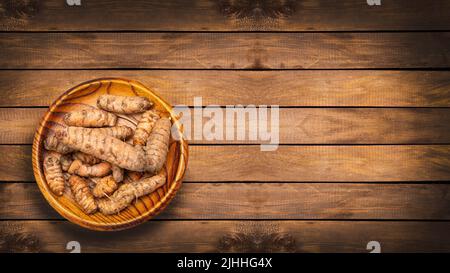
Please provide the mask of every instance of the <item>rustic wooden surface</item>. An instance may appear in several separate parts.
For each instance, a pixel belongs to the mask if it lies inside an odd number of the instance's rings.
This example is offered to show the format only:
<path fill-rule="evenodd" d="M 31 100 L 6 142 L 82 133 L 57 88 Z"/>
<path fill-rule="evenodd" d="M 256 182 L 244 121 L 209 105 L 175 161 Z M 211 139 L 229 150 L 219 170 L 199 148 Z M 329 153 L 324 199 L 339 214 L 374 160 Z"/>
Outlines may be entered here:
<path fill-rule="evenodd" d="M 387 252 L 439 252 L 448 251 L 449 232 L 450 224 L 446 222 L 388 221 L 234 221 L 230 220 L 202 221 L 183 220 L 155 221 L 146 223 L 133 229 L 112 233 L 102 233 L 100 237 L 98 232 L 90 232 L 79 228 L 65 221 L 4 221 L 0 222 L 0 229 L 5 236 L 2 240 L 0 251 L 29 252 L 66 252 L 66 242 L 75 238 L 81 243 L 81 252 L 269 252 L 367 252 L 366 247 L 367 243 L 375 238 L 383 243 L 381 248 Z"/>
<path fill-rule="evenodd" d="M 278 252 L 366 252 L 367 241 L 378 240 L 384 252 L 450 252 L 450 185 L 450 76 L 450 18 L 448 1 L 382 1 L 382 6 L 368 6 L 365 1 L 354 0 L 338 1 L 312 0 L 297 1 L 197 0 L 189 4 L 180 0 L 127 2 L 115 0 L 90 1 L 81 7 L 66 7 L 63 0 L 0 1 L 0 154 L 4 155 L 0 163 L 0 252 L 66 252 L 67 241 L 78 240 L 84 252 L 180 252 L 249 251 Z M 259 141 L 193 141 L 185 183 L 173 202 L 157 219 L 131 230 L 104 234 L 85 230 L 66 221 L 50 208 L 37 190 L 31 168 L 31 141 L 37 122 L 47 106 L 65 90 L 83 81 L 106 76 L 120 76 L 142 81 L 171 103 L 192 106 L 194 97 L 202 97 L 204 105 L 280 105 L 280 146 L 276 152 L 259 152 Z"/>
<path fill-rule="evenodd" d="M 375 30 L 448 30 L 450 18 L 448 11 L 450 4 L 447 0 L 420 1 L 405 0 L 387 1 L 380 6 L 367 7 L 366 1 L 354 0 L 338 1 L 316 0 L 295 1 L 291 0 L 284 1 L 226 0 L 198 0 L 192 1 L 174 0 L 156 1 L 136 0 L 130 1 L 102 0 L 90 1 L 80 7 L 68 8 L 63 1 L 53 0 L 42 1 L 34 0 L 22 0 L 20 1 L 4 1 L 1 11 L 0 25 L 2 30 L 65 31 L 119 30 L 164 31 L 260 31 L 264 30 L 285 31 L 338 31 Z"/>
<path fill-rule="evenodd" d="M 406 109 L 396 108 L 281 108 L 279 116 L 279 136 L 281 144 L 390 144 L 397 143 L 406 144 L 410 143 L 417 144 L 435 144 L 450 143 L 450 108 L 444 108 Z M 36 126 L 45 112 L 46 108 L 0 108 L 0 137 L 4 144 L 28 144 L 32 142 Z M 251 143 L 269 143 L 261 139 L 251 140 L 226 140 L 224 135 L 222 140 L 194 140 L 192 132 L 190 144 L 207 144 L 230 143 L 240 144 Z M 194 124 L 194 115 L 190 124 Z M 247 126 L 245 134 L 249 134 Z M 202 120 L 207 123 L 207 118 Z"/>
<path fill-rule="evenodd" d="M 29 69 L 120 68 L 196 69 L 302 69 L 399 68 L 447 68 L 450 55 L 450 32 L 352 33 L 147 33 L 125 33 L 121 32 L 109 33 L 89 32 L 91 33 L 0 33 L 0 50 L 3 56 L 0 60 L 0 67 L 7 69 L 25 68 Z"/>
<path fill-rule="evenodd" d="M 189 162 L 184 181 L 197 182 L 237 182 L 241 181 L 256 182 L 260 181 L 295 182 L 411 182 L 417 181 L 428 182 L 444 182 L 450 180 L 450 145 L 304 145 L 283 145 L 273 152 L 262 152 L 259 145 L 189 145 Z M 31 145 L 0 145 L 0 154 L 5 155 L 4 160 L 0 161 L 0 181 L 33 181 L 34 177 L 31 165 Z"/>
<path fill-rule="evenodd" d="M 450 220 L 450 213 L 448 206 L 450 197 L 448 184 L 406 184 L 378 183 L 369 184 L 357 183 L 200 183 L 186 183 L 178 193 L 174 200 L 157 219 L 228 219 L 232 217 L 236 219 L 336 219 L 404 219 L 430 220 L 439 219 Z M 63 219 L 43 199 L 39 190 L 32 182 L 14 182 L 12 183 L 0 183 L 0 204 L 0 219 L 53 219 Z M 9 198 L 12 194 L 17 198 Z"/>
<path fill-rule="evenodd" d="M 203 105 L 247 105 L 251 104 L 262 105 L 276 105 L 294 107 L 304 106 L 313 107 L 342 107 L 346 106 L 355 107 L 450 107 L 450 71 L 414 71 L 390 70 L 386 71 L 370 70 L 295 70 L 245 71 L 239 70 L 227 71 L 205 70 L 52 70 L 0 70 L 0 85 L 5 91 L 5 96 L 0 96 L 0 107 L 21 106 L 46 107 L 59 96 L 62 91 L 87 79 L 108 76 L 121 76 L 137 80 L 154 89 L 175 105 L 184 105 L 193 106 L 193 97 L 202 97 Z"/>

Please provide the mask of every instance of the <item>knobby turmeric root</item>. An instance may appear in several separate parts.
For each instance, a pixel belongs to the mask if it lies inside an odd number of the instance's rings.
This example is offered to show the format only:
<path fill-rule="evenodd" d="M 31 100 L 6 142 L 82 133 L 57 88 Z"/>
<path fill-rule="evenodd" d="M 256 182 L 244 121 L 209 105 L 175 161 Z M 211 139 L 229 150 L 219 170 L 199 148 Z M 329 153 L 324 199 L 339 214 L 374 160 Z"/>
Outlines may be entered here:
<path fill-rule="evenodd" d="M 71 155 L 62 155 L 60 158 L 61 167 L 62 171 L 63 171 L 67 172 L 70 167 L 71 163 L 72 165 L 73 159 L 69 156 Z"/>
<path fill-rule="evenodd" d="M 143 114 L 136 127 L 136 129 L 132 139 L 133 141 L 133 145 L 138 145 L 145 146 L 145 145 L 154 126 L 157 120 L 161 118 L 158 112 L 154 110 L 149 110 L 144 113 Z"/>
<path fill-rule="evenodd" d="M 44 173 L 52 191 L 59 195 L 63 194 L 65 181 L 67 181 L 75 201 L 85 213 L 90 214 L 98 210 L 107 215 L 118 213 L 124 209 L 134 200 L 144 195 L 149 194 L 166 183 L 166 174 L 160 171 L 163 167 L 167 158 L 171 129 L 171 122 L 169 118 L 161 116 L 159 111 L 150 109 L 152 102 L 144 97 L 129 97 L 109 95 L 101 95 L 97 101 L 97 106 L 101 109 L 94 109 L 71 112 L 64 116 L 64 122 L 69 126 L 62 126 L 54 131 L 50 131 L 44 143 L 47 150 L 58 151 L 45 153 L 44 162 Z M 118 116 L 110 112 L 122 114 L 130 114 L 143 113 L 135 129 L 125 126 L 117 126 Z"/>
<path fill-rule="evenodd" d="M 87 181 L 84 179 L 76 175 L 72 175 L 69 179 L 69 185 L 75 200 L 84 212 L 88 214 L 94 213 L 97 209 L 97 205 L 95 201 L 94 197 L 91 192 Z"/>
<path fill-rule="evenodd" d="M 100 95 L 97 100 L 97 106 L 102 109 L 108 111 L 123 114 L 129 114 L 140 113 L 145 111 L 149 109 L 152 105 L 151 101 L 145 97 L 133 96 L 134 97 L 128 96 L 104 95 Z"/>
<path fill-rule="evenodd" d="M 91 130 L 106 134 L 119 139 L 124 140 L 131 136 L 133 134 L 133 130 L 127 126 L 112 126 L 114 127 L 98 128 L 92 128 Z M 50 151 L 55 151 L 61 154 L 67 154 L 72 152 L 75 150 L 59 142 L 54 132 L 50 132 L 44 142 L 44 148 Z"/>
<path fill-rule="evenodd" d="M 72 175 L 66 172 L 63 173 L 63 174 L 65 181 L 69 181 L 69 180 L 71 176 Z"/>
<path fill-rule="evenodd" d="M 68 126 L 87 127 L 99 127 L 112 126 L 116 125 L 117 121 L 117 116 L 111 113 L 98 109 L 93 108 L 93 109 L 84 110 L 67 113 L 64 117 L 64 121 Z"/>
<path fill-rule="evenodd" d="M 82 161 L 82 163 L 90 165 L 94 165 L 100 163 L 101 161 L 101 160 L 89 154 L 88 154 L 81 152 L 77 152 L 73 153 L 73 159 Z"/>
<path fill-rule="evenodd" d="M 111 164 L 107 162 L 102 162 L 98 164 L 94 165 L 90 165 L 84 164 L 79 160 L 77 160 L 77 159 L 73 161 L 68 170 L 68 173 L 73 174 L 74 174 L 85 177 L 102 177 L 107 175 L 111 173 Z"/>
<path fill-rule="evenodd" d="M 54 152 L 48 152 L 44 157 L 43 167 L 46 180 L 49 187 L 53 193 L 59 196 L 63 195 L 65 181 L 61 167 L 60 163 L 60 159 L 61 155 Z"/>
<path fill-rule="evenodd" d="M 143 177 L 143 173 L 139 172 L 131 171 L 127 171 L 126 175 L 123 182 L 126 183 L 130 183 L 139 180 Z"/>
<path fill-rule="evenodd" d="M 66 145 L 63 144 L 59 142 L 54 133 L 49 133 L 47 137 L 44 141 L 44 148 L 50 151 L 55 151 L 59 153 L 60 154 L 67 154 L 73 152 L 73 149 L 72 149 Z"/>
<path fill-rule="evenodd" d="M 164 117 L 158 120 L 157 120 L 153 129 L 151 132 L 146 145 L 146 151 L 148 160 L 148 164 L 147 171 L 154 173 L 156 173 L 162 168 L 166 161 L 168 151 L 168 147 L 170 138 L 171 123 L 168 117 Z"/>
<path fill-rule="evenodd" d="M 60 142 L 68 146 L 73 149 L 86 153 L 120 167 L 128 170 L 139 171 L 145 171 L 148 167 L 148 162 L 146 153 L 143 148 L 133 146 L 116 138 L 92 130 L 87 128 L 75 127 L 69 127 L 58 130 L 56 136 Z"/>
<path fill-rule="evenodd" d="M 122 182 L 124 178 L 124 170 L 116 165 L 112 164 L 114 165 L 111 165 L 112 175 L 115 181 L 118 183 Z"/>
<path fill-rule="evenodd" d="M 112 126 L 114 127 L 96 128 L 95 128 L 91 130 L 97 131 L 104 134 L 109 135 L 113 137 L 117 138 L 121 140 L 124 140 L 131 136 L 133 133 L 133 129 L 127 126 Z"/>
<path fill-rule="evenodd" d="M 111 175 L 100 178 L 96 178 L 92 179 L 96 184 L 97 185 L 93 188 L 92 192 L 95 197 L 99 198 L 111 195 L 118 187 L 118 182 L 114 179 L 112 175 Z"/>
<path fill-rule="evenodd" d="M 134 200 L 140 197 L 148 194 L 154 191 L 165 184 L 166 180 L 165 174 L 159 174 L 154 176 L 137 181 L 121 185 L 114 193 L 110 198 L 106 198 L 98 200 L 98 206 L 100 211 L 105 214 L 109 215 L 117 213 L 124 209 Z"/>

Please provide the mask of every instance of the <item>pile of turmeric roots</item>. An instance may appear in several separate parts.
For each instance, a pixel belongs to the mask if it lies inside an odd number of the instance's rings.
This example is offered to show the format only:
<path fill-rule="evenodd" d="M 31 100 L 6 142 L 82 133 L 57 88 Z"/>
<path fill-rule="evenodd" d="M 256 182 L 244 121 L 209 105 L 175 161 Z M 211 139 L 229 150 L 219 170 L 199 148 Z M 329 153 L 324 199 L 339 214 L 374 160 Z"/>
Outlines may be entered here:
<path fill-rule="evenodd" d="M 97 108 L 66 113 L 63 119 L 66 126 L 59 128 L 48 133 L 44 141 L 45 153 L 43 163 L 44 174 L 49 187 L 53 193 L 59 196 L 63 195 L 67 184 L 75 201 L 85 213 L 91 214 L 97 211 L 107 215 L 115 214 L 126 208 L 132 201 L 155 190 L 166 183 L 166 175 L 162 168 L 166 160 L 170 137 L 171 123 L 169 118 L 152 108 L 153 103 L 145 97 L 138 97 L 108 95 L 100 95 L 97 101 Z M 135 130 L 127 126 L 117 126 L 118 115 L 132 115 L 142 113 Z"/>

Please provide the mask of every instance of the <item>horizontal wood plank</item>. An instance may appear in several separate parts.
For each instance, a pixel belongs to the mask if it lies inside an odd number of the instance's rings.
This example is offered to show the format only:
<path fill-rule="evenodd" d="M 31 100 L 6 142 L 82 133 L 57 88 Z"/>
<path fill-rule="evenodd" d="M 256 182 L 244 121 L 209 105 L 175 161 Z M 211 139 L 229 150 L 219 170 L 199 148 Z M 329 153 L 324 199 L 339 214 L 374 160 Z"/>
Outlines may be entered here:
<path fill-rule="evenodd" d="M 0 106 L 48 106 L 62 93 L 77 84 L 94 78 L 109 77 L 123 77 L 140 81 L 157 92 L 173 105 L 193 105 L 194 97 L 201 97 L 204 105 L 269 105 L 292 106 L 366 106 L 411 107 L 450 107 L 450 71 L 375 71 L 367 70 L 301 71 L 242 71 L 190 70 L 175 71 L 171 70 L 80 70 L 76 71 L 70 70 L 0 70 L 0 90 L 4 95 L 0 97 Z"/>
<path fill-rule="evenodd" d="M 450 143 L 450 109 L 386 109 L 382 108 L 366 109 L 352 108 L 348 109 L 338 108 L 302 108 L 298 109 L 282 108 L 279 114 L 279 143 L 284 144 L 378 144 L 417 143 L 429 144 Z M 35 130 L 46 110 L 37 108 L 0 108 L 0 144 L 32 144 Z M 234 143 L 234 144 L 265 143 L 270 143 L 258 133 L 258 126 L 250 130 L 249 125 L 258 121 L 245 117 L 245 127 L 234 125 L 227 129 L 225 119 L 217 124 L 223 128 L 222 136 L 211 140 L 205 138 L 199 139 L 194 139 L 194 130 L 198 127 L 204 128 L 204 125 L 211 120 L 207 117 L 202 118 L 203 124 L 195 123 L 196 116 L 202 116 L 201 112 L 196 113 L 192 108 L 190 122 L 185 122 L 185 128 L 192 127 L 186 135 L 190 143 L 201 144 Z M 239 129 L 245 132 L 245 139 L 241 140 L 235 138 L 227 140 L 226 134 L 231 128 L 235 132 Z M 226 117 L 226 109 L 216 108 Z M 250 133 L 256 135 L 255 139 L 250 138 Z M 269 110 L 269 123 L 271 119 Z"/>
<path fill-rule="evenodd" d="M 340 221 L 151 221 L 133 229 L 114 233 L 100 233 L 82 229 L 66 221 L 1 221 L 0 252 L 68 252 L 65 247 L 69 241 L 78 241 L 81 245 L 81 252 L 363 252 L 367 253 L 366 247 L 368 242 L 375 240 L 380 242 L 382 252 L 450 252 L 450 222 L 378 222 L 370 221 L 366 222 Z"/>
<path fill-rule="evenodd" d="M 314 69 L 389 68 L 450 68 L 450 32 L 408 33 L 237 33 L 0 33 L 0 68 L 5 69 L 34 69 L 43 68 L 47 69 L 90 68 L 148 68 L 219 69 Z"/>
<path fill-rule="evenodd" d="M 388 182 L 405 181 L 450 181 L 450 145 L 410 145 L 340 146 L 279 146 L 277 150 L 272 152 L 261 151 L 259 145 L 218 145 L 216 146 L 190 146 L 188 167 L 184 181 L 203 181 L 207 182 L 234 181 L 302 181 L 321 182 L 325 181 L 366 182 L 384 181 Z M 31 163 L 31 145 L 0 145 L 0 154 L 5 155 L 0 163 L 0 181 L 34 181 Z"/>
<path fill-rule="evenodd" d="M 356 0 L 336 1 L 317 0 L 299 1 L 255 1 L 203 0 L 187 1 L 177 0 L 155 1 L 138 0 L 131 1 L 109 0 L 97 0 L 84 3 L 79 7 L 70 7 L 64 1 L 54 0 L 45 1 L 5 1 L 0 6 L 0 30 L 52 31 L 57 30 L 149 30 L 178 31 L 232 31 L 247 30 L 308 31 L 391 30 L 414 30 L 447 29 L 450 24 L 450 18 L 447 12 L 450 8 L 448 1 L 442 0 L 427 1 L 411 0 L 383 1 L 381 6 L 370 6 L 364 1 Z"/>
<path fill-rule="evenodd" d="M 333 183 L 327 184 L 305 183 L 185 183 L 169 207 L 156 218 L 161 219 L 394 219 L 450 219 L 450 184 L 355 184 Z M 62 219 L 59 215 L 49 206 L 34 183 L 0 183 L 0 219 Z"/>

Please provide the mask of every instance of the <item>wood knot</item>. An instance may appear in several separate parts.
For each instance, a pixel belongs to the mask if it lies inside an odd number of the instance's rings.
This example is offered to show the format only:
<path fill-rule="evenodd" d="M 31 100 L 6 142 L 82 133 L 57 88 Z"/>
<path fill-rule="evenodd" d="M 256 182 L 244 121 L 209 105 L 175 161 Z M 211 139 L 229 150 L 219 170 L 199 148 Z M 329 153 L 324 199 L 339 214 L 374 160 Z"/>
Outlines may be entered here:
<path fill-rule="evenodd" d="M 292 235 L 285 233 L 258 233 L 260 232 L 245 234 L 247 233 L 236 232 L 238 233 L 231 233 L 224 236 L 220 239 L 218 249 L 222 252 L 292 252 L 296 252 L 296 243 L 294 238 Z"/>
<path fill-rule="evenodd" d="M 281 20 L 291 16 L 296 12 L 296 0 L 273 0 L 269 1 L 261 0 L 219 0 L 217 4 L 221 14 L 229 18 L 236 20 L 238 24 L 245 25 L 249 27 L 257 27 L 256 23 L 263 27 L 269 27 Z"/>
<path fill-rule="evenodd" d="M 24 231 L 22 226 L 12 225 L 5 225 L 0 231 L 1 236 L 0 237 L 0 252 L 5 253 L 30 252 L 41 252 L 41 246 L 38 238 L 34 235 Z"/>
<path fill-rule="evenodd" d="M 26 19 L 34 16 L 38 13 L 39 9 L 39 0 L 5 0 L 0 2 L 0 13 L 3 17 L 7 17 L 17 19 Z"/>

